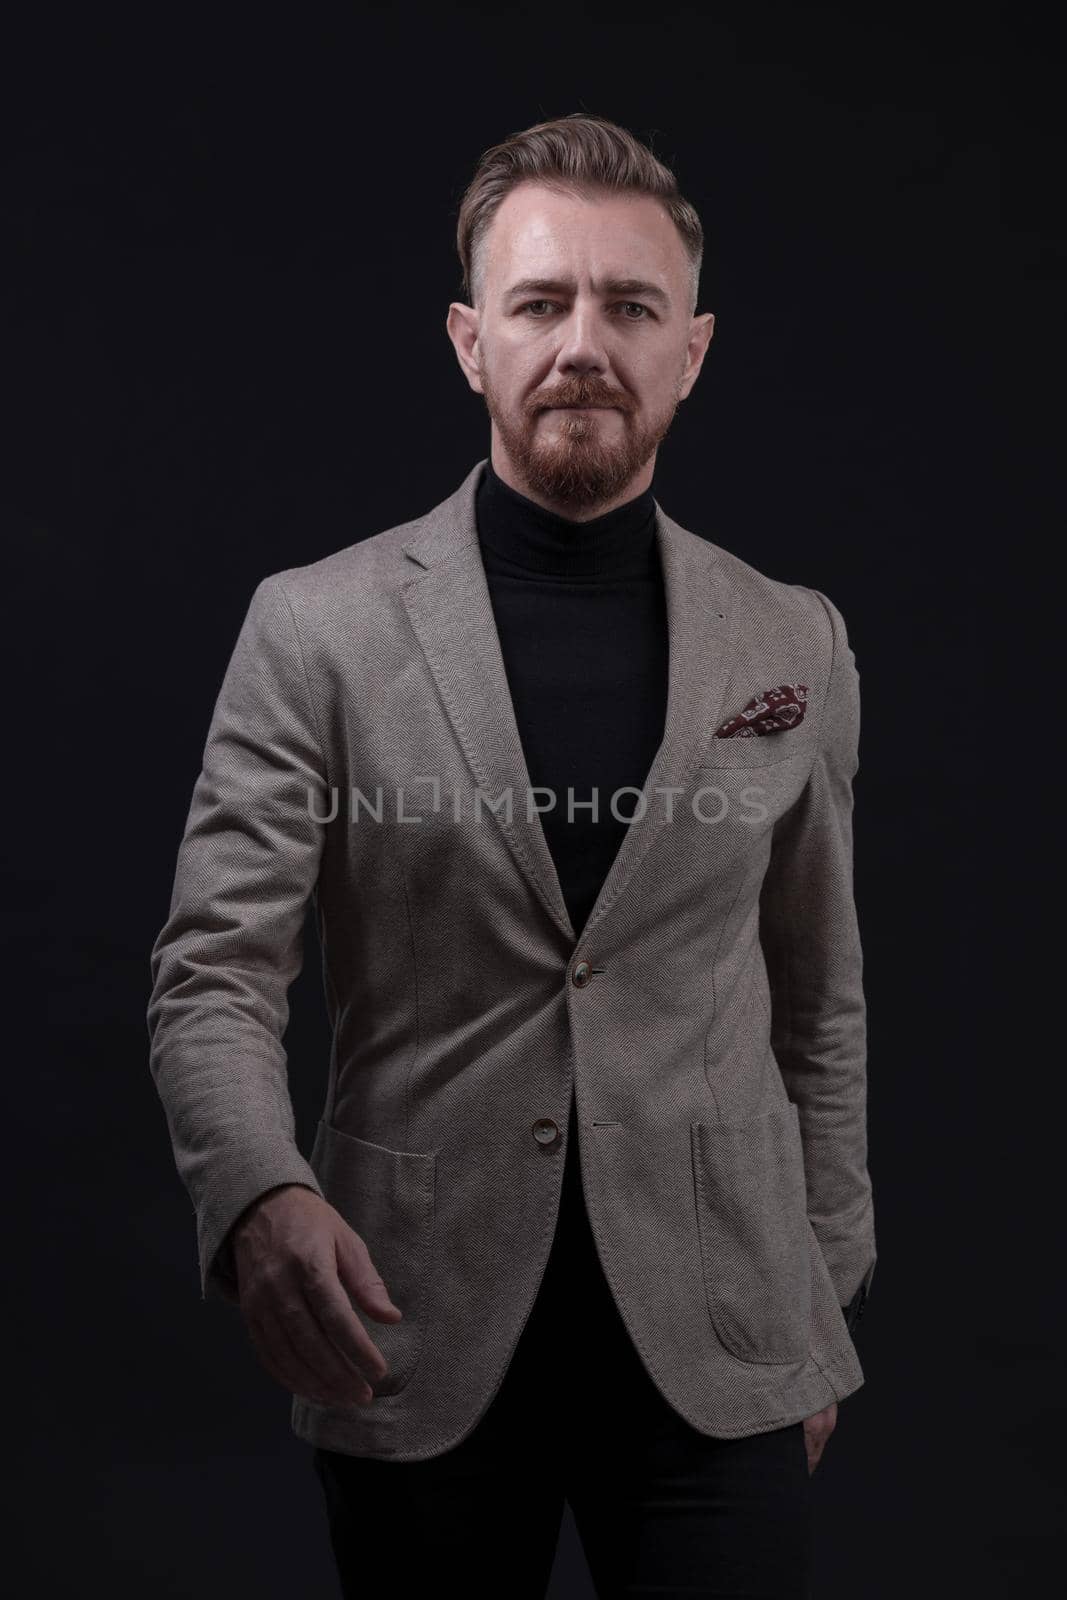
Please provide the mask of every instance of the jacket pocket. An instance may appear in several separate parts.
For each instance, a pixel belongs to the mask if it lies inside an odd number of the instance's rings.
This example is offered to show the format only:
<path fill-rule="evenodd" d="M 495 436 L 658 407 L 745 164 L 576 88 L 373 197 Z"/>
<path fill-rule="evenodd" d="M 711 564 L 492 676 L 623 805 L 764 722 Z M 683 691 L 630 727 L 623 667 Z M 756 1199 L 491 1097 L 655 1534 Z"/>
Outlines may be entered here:
<path fill-rule="evenodd" d="M 354 1310 L 390 1368 L 384 1379 L 371 1381 L 376 1396 L 397 1394 L 410 1381 L 422 1352 L 432 1259 L 435 1218 L 436 1153 L 398 1152 L 343 1132 L 320 1118 L 310 1162 L 328 1201 L 365 1243 L 374 1266 L 392 1299 L 405 1315 L 395 1324 L 376 1321 L 350 1296 Z"/>
<path fill-rule="evenodd" d="M 742 1360 L 751 1363 L 787 1363 L 805 1359 L 809 1348 L 812 1308 L 812 1270 L 803 1155 L 797 1106 L 791 1101 L 736 1126 L 707 1122 L 691 1123 L 694 1188 L 703 1276 L 710 1318 L 723 1345 Z"/>
<path fill-rule="evenodd" d="M 817 733 L 817 719 L 806 718 L 799 726 L 769 734 L 745 737 L 711 738 L 695 771 L 711 771 L 739 767 L 763 767 L 773 765 L 796 756 L 804 756 L 814 752 Z"/>

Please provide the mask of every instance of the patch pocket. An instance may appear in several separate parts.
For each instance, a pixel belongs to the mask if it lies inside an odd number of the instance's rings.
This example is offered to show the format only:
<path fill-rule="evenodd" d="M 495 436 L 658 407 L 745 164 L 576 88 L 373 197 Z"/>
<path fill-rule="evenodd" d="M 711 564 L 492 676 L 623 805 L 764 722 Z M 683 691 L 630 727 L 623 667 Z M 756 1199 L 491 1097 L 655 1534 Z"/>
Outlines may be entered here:
<path fill-rule="evenodd" d="M 392 1299 L 405 1315 L 396 1324 L 377 1321 L 349 1294 L 353 1308 L 390 1368 L 383 1380 L 371 1380 L 376 1397 L 396 1394 L 410 1381 L 422 1353 L 433 1249 L 435 1217 L 436 1153 L 399 1152 L 348 1134 L 320 1118 L 310 1162 L 327 1200 L 365 1243 L 374 1266 Z"/>
<path fill-rule="evenodd" d="M 812 1310 L 811 1261 L 803 1154 L 797 1106 L 790 1101 L 738 1126 L 707 1122 L 691 1123 L 694 1188 L 703 1276 L 709 1313 L 719 1339 L 737 1358 L 750 1363 L 792 1363 L 808 1357 Z"/>

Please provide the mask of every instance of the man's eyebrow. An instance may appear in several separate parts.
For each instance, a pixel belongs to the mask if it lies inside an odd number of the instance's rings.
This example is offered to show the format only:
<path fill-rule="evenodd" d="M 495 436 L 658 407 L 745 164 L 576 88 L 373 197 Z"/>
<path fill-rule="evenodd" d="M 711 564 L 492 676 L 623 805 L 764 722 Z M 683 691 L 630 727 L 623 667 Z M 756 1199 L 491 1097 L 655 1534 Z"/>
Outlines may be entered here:
<path fill-rule="evenodd" d="M 600 284 L 600 294 L 605 295 L 631 295 L 653 300 L 666 310 L 670 308 L 670 296 L 656 284 L 637 278 L 614 278 L 605 280 Z M 505 300 L 528 294 L 557 293 L 574 294 L 576 286 L 572 279 L 532 278 L 522 279 L 511 285 L 505 293 Z"/>

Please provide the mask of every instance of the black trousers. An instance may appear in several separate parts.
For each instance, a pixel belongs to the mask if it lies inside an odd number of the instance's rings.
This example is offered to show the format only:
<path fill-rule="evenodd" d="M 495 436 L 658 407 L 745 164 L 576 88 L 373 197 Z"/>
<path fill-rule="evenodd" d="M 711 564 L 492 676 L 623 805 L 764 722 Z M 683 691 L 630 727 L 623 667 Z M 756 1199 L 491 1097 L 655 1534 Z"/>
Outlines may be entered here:
<path fill-rule="evenodd" d="M 413 1462 L 392 1462 L 315 1448 L 311 1459 L 325 1496 L 332 1546 L 345 1598 L 434 1596 L 446 1588 L 472 1600 L 543 1600 L 550 1579 L 565 1503 L 570 1503 L 599 1600 L 644 1596 L 808 1600 L 812 1550 L 811 1493 L 802 1422 L 740 1439 L 707 1438 L 689 1425 L 665 1402 L 640 1363 L 602 1273 L 582 1200 L 572 1115 L 561 1215 L 545 1279 L 502 1384 L 482 1419 L 460 1444 L 439 1457 Z"/>

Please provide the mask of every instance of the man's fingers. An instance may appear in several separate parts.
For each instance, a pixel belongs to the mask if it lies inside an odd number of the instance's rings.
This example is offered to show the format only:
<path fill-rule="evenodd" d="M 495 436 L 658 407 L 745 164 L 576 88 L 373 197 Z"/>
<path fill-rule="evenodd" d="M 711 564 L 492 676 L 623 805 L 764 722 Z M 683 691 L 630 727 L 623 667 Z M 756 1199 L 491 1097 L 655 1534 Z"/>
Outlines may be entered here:
<path fill-rule="evenodd" d="M 256 1354 L 266 1371 L 283 1387 L 294 1393 L 309 1394 L 314 1387 L 314 1379 L 306 1370 L 284 1329 L 267 1309 L 255 1315 L 246 1315 L 246 1321 Z"/>
<path fill-rule="evenodd" d="M 837 1411 L 836 1404 L 804 1420 L 803 1430 L 808 1460 L 809 1474 L 813 1473 L 820 1460 L 826 1444 L 836 1425 Z"/>
<path fill-rule="evenodd" d="M 362 1376 L 344 1376 L 338 1381 L 325 1376 L 317 1360 L 310 1362 L 303 1347 L 291 1334 L 292 1323 L 288 1323 L 274 1310 L 266 1308 L 259 1319 L 260 1337 L 257 1345 L 264 1363 L 280 1383 L 295 1394 L 322 1404 L 347 1403 L 368 1403 L 373 1397 L 371 1387 Z"/>
<path fill-rule="evenodd" d="M 313 1392 L 314 1384 L 312 1377 L 307 1373 L 283 1328 L 267 1315 L 247 1321 L 257 1356 L 265 1370 L 284 1388 L 295 1394 L 300 1394 L 310 1398 L 318 1398 Z"/>
<path fill-rule="evenodd" d="M 393 1313 L 398 1312 L 402 1315 L 402 1308 L 394 1306 L 388 1290 L 372 1262 L 367 1245 L 359 1234 L 340 1219 L 335 1241 L 336 1269 L 343 1285 L 356 1298 L 362 1309 L 378 1320 L 394 1320 Z"/>
<path fill-rule="evenodd" d="M 338 1396 L 347 1396 L 361 1391 L 368 1381 L 368 1374 L 342 1356 L 324 1331 L 298 1283 L 294 1283 L 286 1298 L 272 1308 L 275 1318 L 284 1329 L 303 1364 L 314 1377 L 317 1389 L 326 1390 Z"/>
<path fill-rule="evenodd" d="M 388 1371 L 387 1362 L 352 1308 L 347 1292 L 335 1273 L 315 1274 L 305 1283 L 304 1293 L 311 1311 L 322 1330 L 323 1336 L 337 1352 L 341 1360 L 353 1375 L 379 1381 Z"/>

